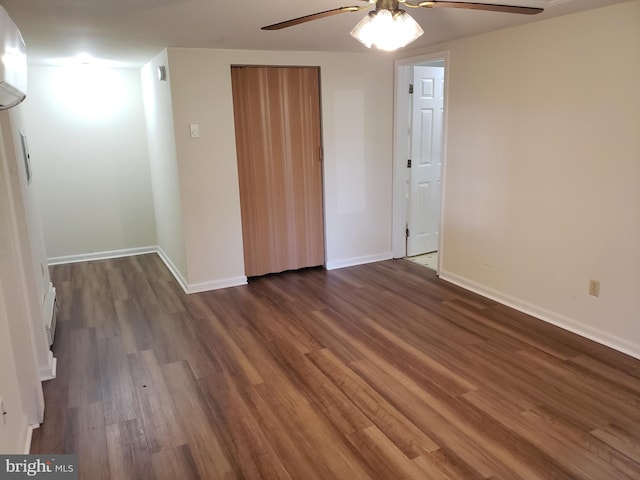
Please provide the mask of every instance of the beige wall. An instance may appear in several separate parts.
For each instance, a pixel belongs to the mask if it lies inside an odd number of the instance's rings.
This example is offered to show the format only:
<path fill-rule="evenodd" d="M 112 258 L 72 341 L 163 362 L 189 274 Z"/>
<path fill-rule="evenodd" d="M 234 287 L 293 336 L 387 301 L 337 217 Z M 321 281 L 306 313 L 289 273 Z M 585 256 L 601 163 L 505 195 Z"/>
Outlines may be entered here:
<path fill-rule="evenodd" d="M 640 2 L 635 1 L 478 36 L 435 47 L 429 51 L 450 50 L 450 56 L 442 272 L 442 276 L 640 357 L 640 187 Z M 602 281 L 599 299 L 588 295 L 589 278 Z"/>
<path fill-rule="evenodd" d="M 393 76 L 392 59 L 386 55 L 295 52 L 230 51 L 169 48 L 168 52 L 171 89 L 187 260 L 188 282 L 193 290 L 213 288 L 240 283 L 244 280 L 244 269 L 230 69 L 235 64 L 282 65 L 313 65 L 321 67 L 323 131 L 325 154 L 324 175 L 327 266 L 332 267 L 390 257 L 392 117 L 392 96 L 380 92 L 392 92 Z M 200 124 L 200 138 L 189 138 L 190 123 Z"/>
<path fill-rule="evenodd" d="M 38 190 L 47 254 L 50 259 L 63 260 L 69 256 L 85 256 L 92 253 L 155 246 L 156 240 L 144 114 L 139 70 L 111 69 L 81 64 L 76 67 L 29 66 L 29 92 L 24 104 L 24 114 L 31 153 L 34 178 L 46 179 Z"/>

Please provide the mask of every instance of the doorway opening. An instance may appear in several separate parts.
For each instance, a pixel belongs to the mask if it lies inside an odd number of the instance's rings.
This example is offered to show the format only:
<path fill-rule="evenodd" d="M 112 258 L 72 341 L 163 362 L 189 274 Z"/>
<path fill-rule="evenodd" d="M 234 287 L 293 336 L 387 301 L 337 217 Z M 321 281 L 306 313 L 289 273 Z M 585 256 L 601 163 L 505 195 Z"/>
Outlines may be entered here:
<path fill-rule="evenodd" d="M 407 258 L 439 272 L 442 259 L 442 208 L 446 129 L 446 94 L 448 51 L 433 54 L 396 60 L 395 124 L 393 234 L 393 258 Z"/>

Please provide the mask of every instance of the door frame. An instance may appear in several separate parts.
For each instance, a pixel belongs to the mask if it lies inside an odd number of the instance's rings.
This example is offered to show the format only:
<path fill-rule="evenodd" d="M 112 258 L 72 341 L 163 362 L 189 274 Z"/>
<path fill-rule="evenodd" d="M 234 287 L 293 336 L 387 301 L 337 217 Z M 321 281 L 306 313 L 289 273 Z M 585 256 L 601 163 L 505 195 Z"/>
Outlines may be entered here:
<path fill-rule="evenodd" d="M 394 62 L 395 76 L 393 172 L 392 245 L 393 258 L 406 258 L 406 232 L 407 216 L 406 197 L 408 193 L 407 173 L 407 161 L 410 157 L 409 146 L 407 139 L 407 133 L 410 127 L 409 120 L 411 105 L 410 97 L 407 89 L 412 80 L 412 66 L 443 61 L 445 70 L 445 75 L 443 131 L 442 166 L 440 221 L 440 229 L 438 249 L 438 273 L 441 265 L 443 246 L 444 203 L 445 197 L 445 183 L 447 164 L 447 133 L 449 78 L 449 51 L 442 51 L 433 53 L 399 59 Z"/>

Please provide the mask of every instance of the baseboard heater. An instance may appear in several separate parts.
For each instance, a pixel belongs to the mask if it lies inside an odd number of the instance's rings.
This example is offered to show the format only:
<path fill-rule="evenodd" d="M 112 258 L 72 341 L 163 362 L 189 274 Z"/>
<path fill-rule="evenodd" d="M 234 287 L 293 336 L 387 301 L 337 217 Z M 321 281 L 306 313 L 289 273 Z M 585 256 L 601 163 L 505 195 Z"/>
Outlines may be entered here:
<path fill-rule="evenodd" d="M 48 291 L 45 296 L 43 307 L 43 318 L 45 323 L 45 327 L 49 344 L 49 346 L 53 345 L 54 341 L 56 324 L 57 312 L 56 290 L 50 282 Z"/>

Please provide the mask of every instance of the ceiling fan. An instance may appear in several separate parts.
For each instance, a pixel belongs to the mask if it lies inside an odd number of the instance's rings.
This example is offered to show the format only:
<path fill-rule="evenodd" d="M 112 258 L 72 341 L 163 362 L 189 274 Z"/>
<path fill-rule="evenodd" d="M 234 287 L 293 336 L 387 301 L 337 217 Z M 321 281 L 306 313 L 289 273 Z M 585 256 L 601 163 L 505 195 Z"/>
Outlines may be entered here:
<path fill-rule="evenodd" d="M 400 6 L 411 8 L 456 8 L 531 15 L 541 13 L 543 8 L 493 4 L 483 3 L 433 0 L 413 2 L 408 0 L 365 0 L 368 4 L 360 6 L 346 6 L 307 15 L 263 27 L 262 30 L 278 30 L 294 26 L 311 21 L 347 12 L 355 12 L 367 9 L 375 3 L 375 9 L 367 14 L 354 28 L 351 32 L 352 36 L 368 47 L 374 46 L 383 50 L 394 50 L 410 43 L 415 40 L 424 33 L 421 27 Z"/>

